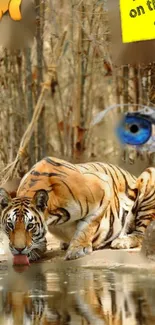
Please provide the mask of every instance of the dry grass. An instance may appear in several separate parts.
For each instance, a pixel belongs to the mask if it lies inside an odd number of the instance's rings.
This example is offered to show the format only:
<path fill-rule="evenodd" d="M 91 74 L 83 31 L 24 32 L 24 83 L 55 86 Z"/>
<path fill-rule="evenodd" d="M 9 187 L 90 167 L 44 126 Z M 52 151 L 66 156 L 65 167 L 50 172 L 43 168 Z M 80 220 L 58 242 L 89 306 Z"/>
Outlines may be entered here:
<path fill-rule="evenodd" d="M 11 52 L 1 49 L 0 74 L 1 93 L 0 98 L 0 162 L 1 170 L 7 165 L 12 163 L 18 155 L 21 139 L 31 120 L 43 86 L 48 79 L 48 90 L 43 100 L 39 115 L 31 130 L 31 139 L 24 148 L 26 152 L 21 164 L 16 168 L 21 177 L 29 167 L 39 159 L 46 155 L 58 156 L 73 161 L 81 161 L 93 159 L 100 159 L 120 163 L 122 150 L 116 140 L 114 132 L 114 121 L 118 118 L 117 113 L 125 110 L 123 103 L 129 103 L 129 109 L 132 109 L 132 103 L 143 104 L 150 102 L 154 103 L 153 91 L 154 65 L 147 67 L 124 67 L 117 68 L 112 66 L 110 48 L 110 34 L 105 0 L 97 0 L 49 0 L 45 1 L 35 0 L 37 11 L 37 25 L 36 38 L 31 49 Z M 93 128 L 90 127 L 93 116 L 115 102 L 120 105 L 119 109 L 110 113 L 104 121 Z M 130 155 L 130 161 L 135 162 L 136 154 L 131 150 Z M 148 163 L 143 154 L 144 163 L 145 167 Z"/>

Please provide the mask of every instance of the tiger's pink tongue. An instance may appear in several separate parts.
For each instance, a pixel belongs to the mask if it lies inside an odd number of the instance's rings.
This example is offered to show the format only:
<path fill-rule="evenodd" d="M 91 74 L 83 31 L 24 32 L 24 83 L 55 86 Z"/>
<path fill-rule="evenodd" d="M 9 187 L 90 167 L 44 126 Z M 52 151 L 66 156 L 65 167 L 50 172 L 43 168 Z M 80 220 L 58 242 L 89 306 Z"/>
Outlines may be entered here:
<path fill-rule="evenodd" d="M 25 255 L 15 255 L 13 258 L 13 265 L 30 265 L 28 257 Z"/>

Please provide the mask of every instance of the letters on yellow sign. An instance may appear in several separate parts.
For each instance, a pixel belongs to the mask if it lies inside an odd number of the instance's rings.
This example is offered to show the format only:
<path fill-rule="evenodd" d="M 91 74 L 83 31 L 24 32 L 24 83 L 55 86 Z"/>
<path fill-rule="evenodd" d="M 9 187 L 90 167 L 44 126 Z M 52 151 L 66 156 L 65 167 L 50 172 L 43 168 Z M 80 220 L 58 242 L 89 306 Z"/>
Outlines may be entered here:
<path fill-rule="evenodd" d="M 147 40 L 155 39 L 155 0 L 119 0 L 120 2 L 121 25 L 122 27 L 122 39 L 123 43 L 127 43 L 131 42 Z"/>
<path fill-rule="evenodd" d="M 22 19 L 21 13 L 20 11 L 20 7 L 22 0 L 0 0 L 0 20 L 4 14 L 8 11 L 10 15 L 10 16 L 12 19 L 17 21 Z"/>

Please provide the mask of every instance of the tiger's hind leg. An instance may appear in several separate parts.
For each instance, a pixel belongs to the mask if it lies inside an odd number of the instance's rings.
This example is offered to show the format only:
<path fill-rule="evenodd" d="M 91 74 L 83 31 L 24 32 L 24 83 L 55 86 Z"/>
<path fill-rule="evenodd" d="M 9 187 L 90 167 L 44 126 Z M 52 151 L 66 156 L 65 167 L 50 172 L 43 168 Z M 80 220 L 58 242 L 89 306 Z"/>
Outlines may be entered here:
<path fill-rule="evenodd" d="M 128 249 L 137 247 L 142 245 L 141 244 L 143 239 L 143 233 L 138 230 L 140 229 L 136 229 L 135 221 L 135 217 L 132 211 L 128 213 L 124 226 L 121 231 L 121 232 L 117 238 L 113 240 L 111 244 L 111 248 L 118 249 Z"/>
<path fill-rule="evenodd" d="M 135 231 L 131 234 L 125 235 L 121 237 L 122 236 L 120 236 L 113 241 L 112 240 L 111 247 L 111 248 L 116 249 L 128 249 L 132 248 L 141 247 L 144 236 L 144 234 L 137 231 Z"/>
<path fill-rule="evenodd" d="M 128 228 L 122 230 L 122 231 L 118 237 L 119 238 L 114 239 L 111 244 L 111 248 L 120 249 L 127 249 L 139 247 L 139 249 L 142 245 L 143 240 L 146 229 L 151 222 L 152 221 L 155 219 L 155 216 L 153 215 L 147 215 L 147 212 L 145 216 L 140 217 L 137 215 L 134 221 L 135 224 L 134 229 L 132 232 L 128 233 Z M 131 212 L 132 217 L 134 220 L 133 216 L 133 213 Z M 138 213 L 140 212 L 139 210 Z"/>
<path fill-rule="evenodd" d="M 141 217 L 137 216 L 136 215 L 135 226 L 135 230 L 129 234 L 127 234 L 123 231 L 119 236 L 119 237 L 114 240 L 111 244 L 111 248 L 120 249 L 127 249 L 134 248 L 138 247 L 141 248 L 145 233 L 145 232 L 147 228 L 154 219 L 155 221 L 155 214 L 149 215 L 148 216 L 146 212 L 146 215 Z M 139 210 L 138 213 L 140 212 Z"/>
<path fill-rule="evenodd" d="M 120 235 L 111 244 L 111 248 L 122 249 L 126 249 L 138 247 L 141 247 L 146 229 L 148 226 L 155 218 L 154 200 L 155 196 L 154 186 L 155 178 L 155 169 L 149 168 L 141 174 L 137 180 L 136 186 L 137 190 L 137 197 L 132 208 L 131 212 L 127 215 L 125 225 L 122 230 Z M 132 232 L 129 229 L 131 224 L 134 228 Z"/>
<path fill-rule="evenodd" d="M 111 248 L 118 249 L 127 249 L 139 247 L 142 245 L 145 229 L 140 226 L 139 223 L 136 226 L 136 219 L 134 215 L 133 210 L 130 212 L 129 212 L 126 218 L 127 218 L 125 225 L 122 230 L 118 237 L 112 241 L 111 246 Z"/>

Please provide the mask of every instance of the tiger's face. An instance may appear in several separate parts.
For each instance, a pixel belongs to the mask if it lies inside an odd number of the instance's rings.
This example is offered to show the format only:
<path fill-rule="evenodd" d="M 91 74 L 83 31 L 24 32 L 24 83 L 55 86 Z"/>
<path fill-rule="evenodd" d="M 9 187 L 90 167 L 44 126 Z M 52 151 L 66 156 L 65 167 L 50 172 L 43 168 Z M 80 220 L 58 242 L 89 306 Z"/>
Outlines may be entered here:
<path fill-rule="evenodd" d="M 29 260 L 37 260 L 40 256 L 40 255 L 46 251 L 46 240 L 45 236 L 47 228 L 44 218 L 43 214 L 46 208 L 47 208 L 48 194 L 45 190 L 40 190 L 35 193 L 33 199 L 25 197 L 12 199 L 8 193 L 1 187 L 0 192 L 1 221 L 2 227 L 9 239 L 9 245 L 11 252 L 14 256 L 19 254 L 28 256 Z"/>

